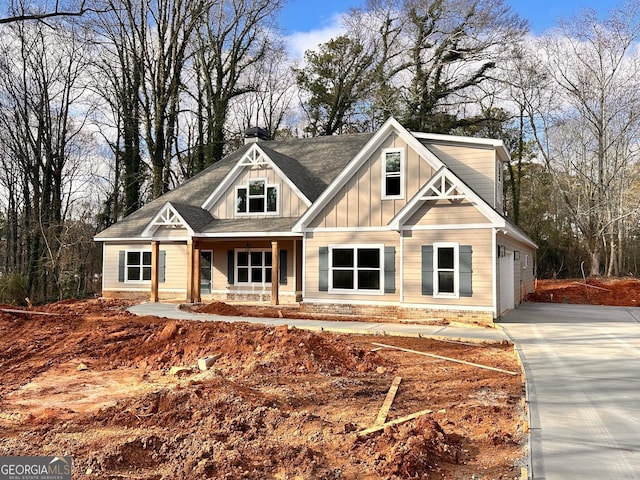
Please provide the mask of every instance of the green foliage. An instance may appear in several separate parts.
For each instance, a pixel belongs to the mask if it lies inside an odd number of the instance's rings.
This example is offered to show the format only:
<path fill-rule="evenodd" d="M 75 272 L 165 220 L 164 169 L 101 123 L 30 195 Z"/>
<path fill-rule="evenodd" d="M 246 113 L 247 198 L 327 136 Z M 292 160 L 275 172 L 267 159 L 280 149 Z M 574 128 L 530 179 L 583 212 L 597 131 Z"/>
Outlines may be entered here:
<path fill-rule="evenodd" d="M 298 86 L 309 94 L 309 99 L 304 105 L 310 121 L 307 132 L 314 136 L 331 135 L 338 132 L 342 129 L 357 124 L 353 117 L 357 117 L 356 105 L 363 100 L 371 85 L 370 70 L 373 63 L 373 55 L 366 50 L 363 44 L 357 39 L 344 36 L 340 36 L 321 45 L 318 52 L 310 51 L 305 52 L 306 68 L 296 70 Z"/>
<path fill-rule="evenodd" d="M 23 275 L 16 273 L 12 274 L 0 278 L 0 303 L 6 303 L 16 305 L 25 305 L 26 303 L 25 299 L 28 295 L 28 285 L 27 278 Z"/>

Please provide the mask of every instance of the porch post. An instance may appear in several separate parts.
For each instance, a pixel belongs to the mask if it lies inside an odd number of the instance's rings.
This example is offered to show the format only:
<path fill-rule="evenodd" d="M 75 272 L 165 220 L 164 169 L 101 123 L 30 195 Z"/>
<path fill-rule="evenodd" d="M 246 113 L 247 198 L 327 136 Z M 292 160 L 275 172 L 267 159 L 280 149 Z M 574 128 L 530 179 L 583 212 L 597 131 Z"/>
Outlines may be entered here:
<path fill-rule="evenodd" d="M 194 290 L 193 286 L 194 270 L 194 246 L 193 239 L 189 238 L 187 241 L 187 284 L 186 301 L 189 303 L 193 303 L 194 299 Z"/>
<path fill-rule="evenodd" d="M 151 299 L 150 297 L 151 302 L 157 303 L 159 300 L 159 288 L 158 290 L 159 282 L 159 241 L 151 241 Z"/>
<path fill-rule="evenodd" d="M 200 273 L 201 265 L 201 246 L 199 240 L 193 243 L 195 244 L 194 253 L 194 300 L 192 301 L 199 303 L 201 302 L 201 283 L 200 279 L 201 271 Z"/>
<path fill-rule="evenodd" d="M 275 242 L 271 242 L 272 250 L 272 280 L 271 303 L 274 305 L 279 305 L 279 258 L 278 241 L 273 241 Z"/>

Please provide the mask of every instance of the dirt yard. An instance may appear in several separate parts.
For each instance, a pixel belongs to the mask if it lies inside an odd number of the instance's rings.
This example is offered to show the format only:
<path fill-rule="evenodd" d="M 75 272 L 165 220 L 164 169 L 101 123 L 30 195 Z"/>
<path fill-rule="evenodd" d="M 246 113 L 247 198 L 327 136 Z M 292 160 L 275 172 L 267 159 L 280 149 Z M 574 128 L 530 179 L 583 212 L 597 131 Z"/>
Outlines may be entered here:
<path fill-rule="evenodd" d="M 581 279 L 557 280 L 538 280 L 535 293 L 528 296 L 528 301 L 561 303 L 621 306 L 640 306 L 640 280 L 633 278 L 590 278 L 585 281 Z"/>
<path fill-rule="evenodd" d="M 222 478 L 237 479 L 518 479 L 525 450 L 522 377 L 511 344 L 476 345 L 392 337 L 358 337 L 245 324 L 191 322 L 133 316 L 125 311 L 125 302 L 92 300 L 62 302 L 33 310 L 56 314 L 0 313 L 0 429 L 0 455 L 71 455 L 74 462 L 74 479 L 179 479 Z M 364 436 L 357 433 L 374 424 L 394 377 L 402 378 L 387 417 L 388 422 L 429 408 L 434 412 Z M 373 341 L 468 361 L 518 373 L 514 375 L 390 349 L 374 350 Z M 194 366 L 201 357 L 221 355 L 209 370 L 201 371 Z M 188 367 L 172 375 L 170 367 Z"/>

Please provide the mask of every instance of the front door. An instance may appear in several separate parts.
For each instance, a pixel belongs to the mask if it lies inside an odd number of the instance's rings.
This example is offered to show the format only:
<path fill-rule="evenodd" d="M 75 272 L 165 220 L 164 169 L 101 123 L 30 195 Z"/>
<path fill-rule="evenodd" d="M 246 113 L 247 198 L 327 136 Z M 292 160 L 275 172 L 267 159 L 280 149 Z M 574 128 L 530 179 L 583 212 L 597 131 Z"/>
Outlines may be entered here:
<path fill-rule="evenodd" d="M 200 266 L 200 288 L 201 294 L 212 294 L 212 251 L 201 251 Z"/>

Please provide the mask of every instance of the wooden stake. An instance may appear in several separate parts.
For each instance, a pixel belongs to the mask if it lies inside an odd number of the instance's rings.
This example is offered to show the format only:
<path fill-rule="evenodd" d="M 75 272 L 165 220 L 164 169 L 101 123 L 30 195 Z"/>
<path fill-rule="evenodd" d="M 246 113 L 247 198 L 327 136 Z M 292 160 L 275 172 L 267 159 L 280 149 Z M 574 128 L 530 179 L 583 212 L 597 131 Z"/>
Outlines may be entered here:
<path fill-rule="evenodd" d="M 424 410 L 402 417 L 400 417 L 394 420 L 387 422 L 383 424 L 374 426 L 358 432 L 358 436 L 364 436 L 374 432 L 382 430 L 387 427 L 399 424 L 419 417 L 428 414 L 433 413 L 433 410 Z"/>
<path fill-rule="evenodd" d="M 372 342 L 373 345 L 382 347 L 394 349 L 410 353 L 413 353 L 421 355 L 439 359 L 467 365 L 499 372 L 511 375 L 519 375 L 519 372 L 509 371 L 497 368 L 456 359 L 414 350 L 404 348 L 391 345 L 389 345 Z"/>
<path fill-rule="evenodd" d="M 51 316 L 59 316 L 62 315 L 58 313 L 54 313 L 35 311 L 28 310 L 12 309 L 8 309 L 2 308 L 0 311 L 1 311 L 5 313 L 18 314 L 32 315 Z"/>
<path fill-rule="evenodd" d="M 385 423 L 388 413 L 396 395 L 398 388 L 402 378 L 400 377 L 395 377 L 392 383 L 377 417 L 374 425 L 381 425 Z"/>

